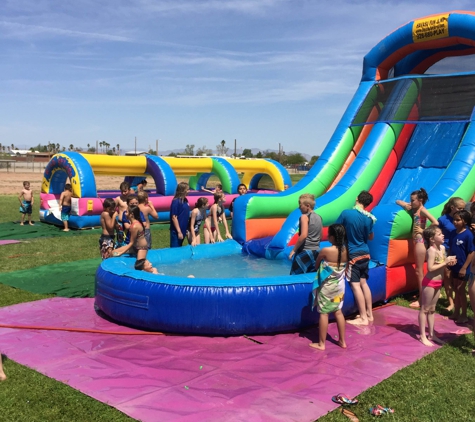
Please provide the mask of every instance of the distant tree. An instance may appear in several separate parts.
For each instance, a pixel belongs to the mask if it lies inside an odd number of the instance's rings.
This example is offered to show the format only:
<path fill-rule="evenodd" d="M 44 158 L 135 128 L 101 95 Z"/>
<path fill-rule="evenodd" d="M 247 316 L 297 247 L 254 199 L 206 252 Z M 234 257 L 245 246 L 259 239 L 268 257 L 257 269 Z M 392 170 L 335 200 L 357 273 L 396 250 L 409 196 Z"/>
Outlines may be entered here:
<path fill-rule="evenodd" d="M 117 155 L 120 155 L 120 144 L 118 144 L 116 145 L 117 149 Z"/>
<path fill-rule="evenodd" d="M 88 147 L 88 148 L 87 152 L 91 153 L 95 153 L 96 152 L 96 148 L 94 147 Z"/>
<path fill-rule="evenodd" d="M 312 156 L 309 163 L 310 166 L 313 166 L 318 159 L 320 157 L 316 155 L 314 156 Z"/>
<path fill-rule="evenodd" d="M 63 153 L 66 149 L 66 147 L 63 146 L 62 149 Z"/>
<path fill-rule="evenodd" d="M 148 154 L 151 155 L 156 155 L 156 151 L 152 149 L 149 149 Z"/>
<path fill-rule="evenodd" d="M 268 158 L 277 161 L 279 161 L 279 157 L 277 153 L 272 151 L 267 150 L 265 151 L 264 152 L 264 158 Z"/>
<path fill-rule="evenodd" d="M 167 155 L 170 157 L 177 157 L 178 154 L 174 152 L 171 152 Z"/>
<path fill-rule="evenodd" d="M 70 144 L 69 149 L 69 151 L 73 151 L 74 149 L 74 145 L 72 144 Z"/>
<path fill-rule="evenodd" d="M 262 152 L 261 151 L 257 151 L 259 152 L 255 155 L 255 158 L 263 158 L 264 156 Z"/>
<path fill-rule="evenodd" d="M 287 157 L 286 164 L 293 165 L 300 165 L 305 163 L 306 161 L 306 159 L 300 153 L 297 153 L 293 154 L 289 154 Z"/>
<path fill-rule="evenodd" d="M 220 144 L 216 146 L 217 150 L 217 155 L 222 156 L 226 156 L 229 149 L 224 145 L 226 144 L 225 140 L 222 140 Z"/>
<path fill-rule="evenodd" d="M 196 153 L 197 156 L 209 156 L 213 155 L 213 153 L 211 149 L 206 148 L 205 144 L 204 146 L 199 148 Z"/>
<path fill-rule="evenodd" d="M 113 151 L 109 149 L 109 150 L 106 151 L 106 154 L 112 156 L 113 155 Z"/>
<path fill-rule="evenodd" d="M 242 156 L 245 156 L 247 158 L 251 158 L 253 157 L 253 153 L 252 153 L 251 149 L 244 149 L 242 152 Z"/>
<path fill-rule="evenodd" d="M 183 153 L 183 155 L 193 156 L 194 155 L 194 151 L 195 145 L 193 144 L 187 144 Z"/>

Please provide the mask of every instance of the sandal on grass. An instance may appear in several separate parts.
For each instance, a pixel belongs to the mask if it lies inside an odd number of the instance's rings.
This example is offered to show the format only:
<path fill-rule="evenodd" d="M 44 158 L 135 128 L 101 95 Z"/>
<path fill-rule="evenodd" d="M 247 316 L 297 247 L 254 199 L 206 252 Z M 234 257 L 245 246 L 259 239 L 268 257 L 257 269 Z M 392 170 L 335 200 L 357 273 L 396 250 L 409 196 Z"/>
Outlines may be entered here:
<path fill-rule="evenodd" d="M 372 414 L 374 416 L 381 416 L 385 414 L 394 413 L 394 410 L 390 408 L 384 408 L 384 407 L 380 405 L 376 405 L 375 407 L 371 407 L 369 410 L 371 415 Z"/>
<path fill-rule="evenodd" d="M 355 422 L 359 422 L 359 420 L 355 413 L 350 410 L 346 408 L 341 408 L 340 412 L 345 416 L 351 420 L 349 421 Z"/>
<path fill-rule="evenodd" d="M 344 394 L 340 393 L 332 397 L 332 401 L 335 403 L 343 405 L 353 405 L 358 403 L 358 400 L 356 399 L 352 399 L 347 396 Z"/>

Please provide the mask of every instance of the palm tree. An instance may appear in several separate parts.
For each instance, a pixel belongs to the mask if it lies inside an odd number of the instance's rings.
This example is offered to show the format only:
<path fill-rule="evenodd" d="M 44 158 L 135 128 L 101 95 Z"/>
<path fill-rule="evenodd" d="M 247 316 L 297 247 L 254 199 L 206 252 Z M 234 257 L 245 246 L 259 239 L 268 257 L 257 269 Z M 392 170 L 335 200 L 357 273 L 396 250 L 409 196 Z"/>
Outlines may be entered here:
<path fill-rule="evenodd" d="M 118 144 L 116 145 L 117 149 L 117 155 L 120 155 L 120 145 Z"/>
<path fill-rule="evenodd" d="M 74 149 L 74 145 L 72 144 L 70 144 L 69 149 L 71 151 L 75 150 Z"/>

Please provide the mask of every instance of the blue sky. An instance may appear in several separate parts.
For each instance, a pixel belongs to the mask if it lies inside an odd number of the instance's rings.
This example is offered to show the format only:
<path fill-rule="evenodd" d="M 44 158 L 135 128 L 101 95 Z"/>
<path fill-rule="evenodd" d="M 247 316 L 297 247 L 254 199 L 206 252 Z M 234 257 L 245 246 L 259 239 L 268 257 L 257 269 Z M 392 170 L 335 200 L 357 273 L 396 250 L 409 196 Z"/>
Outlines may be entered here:
<path fill-rule="evenodd" d="M 50 142 L 85 147 L 101 140 L 125 150 L 133 149 L 136 136 L 138 149 L 154 148 L 159 138 L 159 150 L 183 148 L 188 144 L 213 149 L 223 140 L 232 149 L 237 138 L 238 152 L 244 148 L 278 149 L 280 142 L 285 152 L 294 151 L 315 155 L 322 152 L 360 82 L 363 56 L 390 32 L 409 21 L 426 15 L 454 10 L 470 10 L 472 2 L 464 1 L 415 1 L 207 0 L 112 0 L 108 1 L 2 0 L 0 7 L 0 48 L 2 59 L 0 66 L 0 143 L 25 148 Z"/>

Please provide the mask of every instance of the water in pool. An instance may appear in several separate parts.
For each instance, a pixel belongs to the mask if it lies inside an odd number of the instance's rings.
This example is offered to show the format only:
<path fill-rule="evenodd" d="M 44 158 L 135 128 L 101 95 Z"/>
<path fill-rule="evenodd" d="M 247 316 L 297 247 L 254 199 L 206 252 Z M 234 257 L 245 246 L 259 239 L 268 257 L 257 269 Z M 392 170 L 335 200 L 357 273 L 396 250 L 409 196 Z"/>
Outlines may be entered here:
<path fill-rule="evenodd" d="M 169 276 L 185 277 L 192 275 L 197 278 L 264 278 L 289 275 L 290 269 L 290 260 L 269 260 L 252 256 L 238 255 L 230 255 L 217 258 L 210 258 L 195 260 L 181 261 L 173 264 L 165 265 L 161 265 L 157 268 L 159 272 Z"/>

